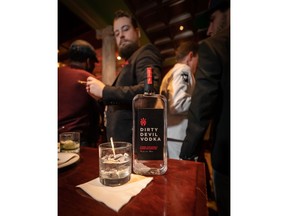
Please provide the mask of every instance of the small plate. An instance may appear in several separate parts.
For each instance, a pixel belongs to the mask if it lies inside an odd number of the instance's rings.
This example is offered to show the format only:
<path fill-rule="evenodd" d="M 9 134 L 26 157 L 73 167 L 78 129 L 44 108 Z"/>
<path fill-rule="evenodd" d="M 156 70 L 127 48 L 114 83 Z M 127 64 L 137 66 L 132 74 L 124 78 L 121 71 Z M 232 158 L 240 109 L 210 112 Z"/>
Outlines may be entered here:
<path fill-rule="evenodd" d="M 64 155 L 71 154 L 71 158 L 65 162 L 60 164 L 58 164 L 58 169 L 61 168 L 68 166 L 76 162 L 80 159 L 80 156 L 78 154 L 74 153 L 58 153 L 58 159 L 61 158 L 63 158 Z"/>

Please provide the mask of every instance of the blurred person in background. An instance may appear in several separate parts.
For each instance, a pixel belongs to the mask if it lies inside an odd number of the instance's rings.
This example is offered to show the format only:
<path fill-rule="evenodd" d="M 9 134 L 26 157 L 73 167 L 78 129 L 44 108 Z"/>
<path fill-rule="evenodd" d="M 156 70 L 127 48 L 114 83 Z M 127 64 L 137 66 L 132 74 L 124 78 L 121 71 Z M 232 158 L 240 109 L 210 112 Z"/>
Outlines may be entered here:
<path fill-rule="evenodd" d="M 93 71 L 96 63 L 98 62 L 95 51 L 92 45 L 86 41 L 82 40 L 76 40 L 71 45 L 69 49 L 69 65 L 58 68 L 58 140 L 60 133 L 73 131 L 80 132 L 81 146 L 95 146 L 98 140 L 100 133 L 100 114 L 99 105 L 86 91 L 85 84 L 78 82 L 81 81 L 86 81 Z"/>
<path fill-rule="evenodd" d="M 185 137 L 188 120 L 187 116 L 189 107 L 191 102 L 191 98 L 195 85 L 195 79 L 194 77 L 196 70 L 198 62 L 198 44 L 195 42 L 185 42 L 178 47 L 176 51 L 176 58 L 177 62 L 168 72 L 163 79 L 161 85 L 160 89 L 160 93 L 166 97 L 168 102 L 167 123 L 167 133 L 168 155 L 169 158 L 178 159 L 183 141 Z"/>
<path fill-rule="evenodd" d="M 204 17 L 208 17 L 210 21 L 207 33 L 210 37 L 202 41 L 199 46 L 199 62 L 196 74 L 196 83 L 188 113 L 188 125 L 185 138 L 181 149 L 180 158 L 186 160 L 194 160 L 200 154 L 205 133 L 211 120 L 211 136 L 212 144 L 211 159 L 213 171 L 214 189 L 219 216 L 223 216 L 230 215 L 230 1 L 226 0 L 211 0 L 209 8 L 205 13 L 201 14 Z"/>

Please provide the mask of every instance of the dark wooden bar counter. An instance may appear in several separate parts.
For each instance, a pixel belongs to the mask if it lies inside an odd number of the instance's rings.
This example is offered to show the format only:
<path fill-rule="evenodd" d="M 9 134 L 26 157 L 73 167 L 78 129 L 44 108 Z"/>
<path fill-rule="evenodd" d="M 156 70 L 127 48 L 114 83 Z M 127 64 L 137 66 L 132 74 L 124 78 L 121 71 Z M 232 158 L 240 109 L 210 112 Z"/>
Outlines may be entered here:
<path fill-rule="evenodd" d="M 98 149 L 94 148 L 82 147 L 80 151 L 80 160 L 76 163 L 58 170 L 58 216 L 91 216 L 89 215 L 109 216 L 117 215 L 136 216 L 162 215 L 169 216 L 208 216 L 208 210 L 206 205 L 207 199 L 205 176 L 205 168 L 203 163 L 188 161 L 168 159 L 168 170 L 166 174 L 162 176 L 154 176 L 153 180 L 139 194 L 134 197 L 117 212 L 113 211 L 103 203 L 96 201 L 81 189 L 75 187 L 78 185 L 99 177 Z"/>

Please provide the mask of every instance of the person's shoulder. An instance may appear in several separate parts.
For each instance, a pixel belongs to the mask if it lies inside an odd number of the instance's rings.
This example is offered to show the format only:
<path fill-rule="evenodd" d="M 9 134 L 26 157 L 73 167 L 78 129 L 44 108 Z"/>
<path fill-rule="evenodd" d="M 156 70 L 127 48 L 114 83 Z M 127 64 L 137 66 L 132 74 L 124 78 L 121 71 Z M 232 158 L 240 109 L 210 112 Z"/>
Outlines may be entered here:
<path fill-rule="evenodd" d="M 173 67 L 172 69 L 171 67 L 171 73 L 176 74 L 181 73 L 183 71 L 190 71 L 190 67 L 187 65 L 186 64 L 177 62 Z"/>
<path fill-rule="evenodd" d="M 158 49 L 155 45 L 151 43 L 148 43 L 142 46 L 143 49 L 157 49 L 158 51 Z"/>
<path fill-rule="evenodd" d="M 89 72 L 85 70 L 81 69 L 80 70 L 79 68 L 78 73 L 84 76 L 91 76 L 93 75 Z"/>
<path fill-rule="evenodd" d="M 139 48 L 143 50 L 143 51 L 146 50 L 155 52 L 160 53 L 159 49 L 153 44 L 149 43 L 146 44 L 140 47 L 142 48 Z"/>
<path fill-rule="evenodd" d="M 156 58 L 161 59 L 161 54 L 158 48 L 154 45 L 150 43 L 149 43 L 147 44 L 146 44 L 142 46 L 135 52 L 134 53 L 131 58 L 132 59 L 137 59 L 138 57 L 142 58 L 141 57 L 153 56 L 153 58 Z"/>
<path fill-rule="evenodd" d="M 90 76 L 91 76 L 93 75 L 89 72 L 83 69 L 76 68 L 66 67 L 61 70 L 65 71 L 65 73 L 66 75 L 71 77 L 86 78 Z"/>

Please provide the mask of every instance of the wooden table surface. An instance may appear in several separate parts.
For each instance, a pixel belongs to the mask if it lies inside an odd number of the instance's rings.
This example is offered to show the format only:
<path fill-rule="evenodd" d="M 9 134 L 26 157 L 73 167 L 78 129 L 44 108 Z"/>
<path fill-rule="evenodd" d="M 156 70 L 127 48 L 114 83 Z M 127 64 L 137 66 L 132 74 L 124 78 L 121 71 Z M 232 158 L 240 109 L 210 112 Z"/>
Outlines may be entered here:
<path fill-rule="evenodd" d="M 98 177 L 99 175 L 98 148 L 81 147 L 80 154 L 80 160 L 72 165 L 58 169 L 58 216 L 88 216 L 92 215 L 107 216 L 113 215 L 138 216 L 161 215 L 170 216 L 208 216 L 206 184 L 205 177 L 205 168 L 203 163 L 180 160 L 168 159 L 168 171 L 163 176 L 154 176 L 154 179 L 139 194 L 134 197 L 117 212 L 113 211 L 103 203 L 99 202 L 91 197 L 81 189 L 75 186 L 89 181 Z"/>

